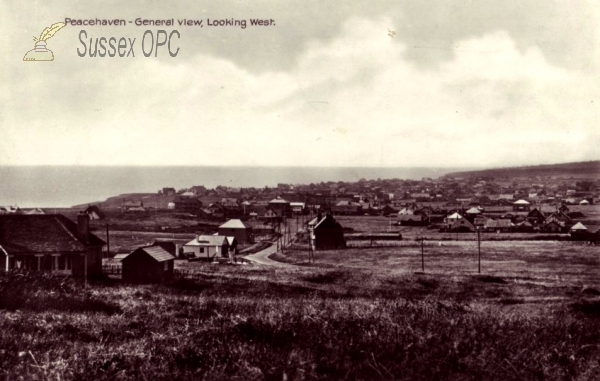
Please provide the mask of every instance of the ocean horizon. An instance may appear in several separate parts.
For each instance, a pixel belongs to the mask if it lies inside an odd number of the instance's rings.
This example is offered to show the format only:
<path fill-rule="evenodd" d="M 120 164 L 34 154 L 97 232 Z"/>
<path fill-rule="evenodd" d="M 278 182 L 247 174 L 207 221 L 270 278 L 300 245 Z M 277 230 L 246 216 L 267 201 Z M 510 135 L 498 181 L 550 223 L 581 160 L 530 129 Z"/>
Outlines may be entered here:
<path fill-rule="evenodd" d="M 203 185 L 210 189 L 219 185 L 234 187 L 273 187 L 279 183 L 298 184 L 306 184 L 333 181 L 357 181 L 363 178 L 369 180 L 380 179 L 420 179 L 424 177 L 436 178 L 451 172 L 469 170 L 474 168 L 376 167 L 256 167 L 177 166 L 0 166 L 0 206 L 15 205 L 22 208 L 43 207 L 70 207 L 76 205 L 103 201 L 110 197 L 128 193 L 147 193 L 157 192 L 164 187 L 188 188 L 194 185 Z"/>

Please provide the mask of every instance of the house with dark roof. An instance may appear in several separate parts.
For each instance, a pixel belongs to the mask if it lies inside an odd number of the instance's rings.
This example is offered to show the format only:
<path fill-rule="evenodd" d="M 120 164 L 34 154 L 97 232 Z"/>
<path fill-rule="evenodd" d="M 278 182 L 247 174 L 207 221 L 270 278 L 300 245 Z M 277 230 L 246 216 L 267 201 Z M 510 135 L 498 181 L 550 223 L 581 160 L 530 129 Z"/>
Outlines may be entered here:
<path fill-rule="evenodd" d="M 127 282 L 136 283 L 161 283 L 173 278 L 174 262 L 174 257 L 159 246 L 148 246 L 136 249 L 121 260 L 122 266 L 122 279 Z"/>
<path fill-rule="evenodd" d="M 62 215 L 0 215 L 0 269 L 6 271 L 10 270 L 45 271 L 66 275 L 72 275 L 78 277 L 84 277 L 100 274 L 102 270 L 102 252 L 105 242 L 89 232 L 89 218 L 87 214 L 81 212 L 76 223 Z"/>
<path fill-rule="evenodd" d="M 327 213 L 324 217 L 319 216 L 315 219 L 309 222 L 310 243 L 315 250 L 341 249 L 346 247 L 346 242 L 344 236 L 343 228 L 339 222 L 338 223 L 331 214 Z"/>
<path fill-rule="evenodd" d="M 195 214 L 202 206 L 202 202 L 195 197 L 186 197 L 179 195 L 174 199 L 175 209 L 176 211 L 184 213 L 190 213 Z"/>
<path fill-rule="evenodd" d="M 503 219 L 491 220 L 492 219 L 488 220 L 484 226 L 485 231 L 492 232 L 508 232 L 512 230 L 514 225 L 512 223 L 510 219 Z"/>

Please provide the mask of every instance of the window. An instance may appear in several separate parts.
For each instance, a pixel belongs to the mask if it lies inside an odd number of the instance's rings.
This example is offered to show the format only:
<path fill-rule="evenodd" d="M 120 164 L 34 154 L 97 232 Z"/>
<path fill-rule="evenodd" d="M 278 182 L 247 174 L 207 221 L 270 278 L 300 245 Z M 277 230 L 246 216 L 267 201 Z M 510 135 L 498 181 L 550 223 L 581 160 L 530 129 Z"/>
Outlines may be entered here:
<path fill-rule="evenodd" d="M 168 265 L 168 261 L 165 261 L 164 264 L 164 271 L 168 271 L 169 267 Z"/>
<path fill-rule="evenodd" d="M 202 246 L 200 249 L 199 247 L 199 252 L 202 253 L 204 253 L 204 249 Z"/>

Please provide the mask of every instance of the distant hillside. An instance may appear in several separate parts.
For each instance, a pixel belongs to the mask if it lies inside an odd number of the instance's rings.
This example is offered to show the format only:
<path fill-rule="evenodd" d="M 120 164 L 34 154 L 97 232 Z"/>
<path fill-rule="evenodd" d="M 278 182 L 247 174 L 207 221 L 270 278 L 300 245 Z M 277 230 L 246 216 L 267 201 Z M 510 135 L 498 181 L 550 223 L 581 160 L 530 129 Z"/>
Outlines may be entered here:
<path fill-rule="evenodd" d="M 482 170 L 455 172 L 447 174 L 441 177 L 458 177 L 463 178 L 482 177 L 505 178 L 528 177 L 539 177 L 553 176 L 567 178 L 571 177 L 580 178 L 596 179 L 600 178 L 600 161 L 588 161 L 586 162 L 581 162 L 557 164 L 530 166 L 516 167 L 498 168 Z"/>

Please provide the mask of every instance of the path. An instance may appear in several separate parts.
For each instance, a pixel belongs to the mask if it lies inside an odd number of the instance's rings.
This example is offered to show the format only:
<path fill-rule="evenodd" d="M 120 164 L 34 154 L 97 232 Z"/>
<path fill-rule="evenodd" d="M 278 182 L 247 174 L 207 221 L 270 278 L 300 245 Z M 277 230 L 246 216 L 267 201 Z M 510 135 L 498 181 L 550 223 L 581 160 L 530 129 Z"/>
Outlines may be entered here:
<path fill-rule="evenodd" d="M 244 258 L 253 262 L 265 265 L 280 267 L 290 268 L 295 267 L 294 265 L 272 260 L 267 257 L 277 252 L 277 248 L 276 244 L 272 244 L 271 246 L 263 250 L 256 253 L 245 256 Z"/>
<path fill-rule="evenodd" d="M 271 255 L 277 252 L 277 246 L 274 242 L 271 246 L 259 252 L 245 256 L 244 258 L 253 262 L 261 264 L 283 268 L 294 268 L 298 266 L 286 263 L 273 260 L 268 258 Z M 295 217 L 288 219 L 288 225 L 287 229 L 291 232 L 293 232 L 292 241 L 296 238 L 296 231 L 298 230 L 299 226 L 297 226 Z M 300 220 L 298 224 L 300 225 Z"/>

